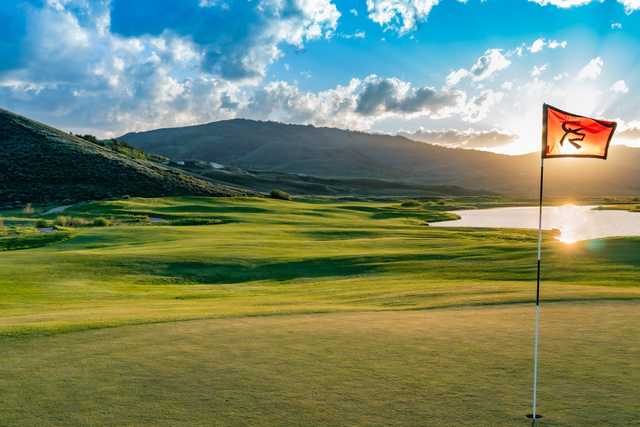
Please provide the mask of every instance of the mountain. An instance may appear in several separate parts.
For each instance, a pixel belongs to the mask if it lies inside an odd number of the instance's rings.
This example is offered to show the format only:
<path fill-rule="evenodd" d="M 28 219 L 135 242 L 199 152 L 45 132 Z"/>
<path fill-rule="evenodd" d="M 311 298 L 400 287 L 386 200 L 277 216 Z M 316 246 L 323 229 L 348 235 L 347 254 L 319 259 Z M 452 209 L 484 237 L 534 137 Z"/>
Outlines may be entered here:
<path fill-rule="evenodd" d="M 398 181 L 428 185 L 453 185 L 466 188 L 483 189 L 504 194 L 535 198 L 538 192 L 539 172 L 539 154 L 508 156 L 483 151 L 448 148 L 411 140 L 400 136 L 379 135 L 329 128 L 235 119 L 194 126 L 156 130 L 125 134 L 121 139 L 141 149 L 169 157 L 174 160 L 198 159 L 246 169 L 305 174 L 326 178 L 373 179 Z M 640 194 L 640 149 L 618 146 L 610 149 L 610 159 L 606 161 L 590 159 L 562 159 L 548 161 L 545 170 L 545 194 L 557 197 L 572 197 Z"/>
<path fill-rule="evenodd" d="M 194 195 L 225 196 L 245 193 L 229 186 L 218 185 L 192 176 L 182 171 L 141 158 L 134 158 L 84 139 L 50 127 L 4 110 L 0 109 L 0 205 L 17 205 L 21 203 L 67 202 L 115 197 L 126 195 L 147 197 L 175 195 Z"/>

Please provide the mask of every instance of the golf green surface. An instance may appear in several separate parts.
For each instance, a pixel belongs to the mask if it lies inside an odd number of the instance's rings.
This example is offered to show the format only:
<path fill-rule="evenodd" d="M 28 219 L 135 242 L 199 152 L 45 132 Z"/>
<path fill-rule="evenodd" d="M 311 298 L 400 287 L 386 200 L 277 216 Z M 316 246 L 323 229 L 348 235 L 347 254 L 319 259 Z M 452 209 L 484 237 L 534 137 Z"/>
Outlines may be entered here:
<path fill-rule="evenodd" d="M 381 425 L 529 425 L 524 415 L 529 412 L 536 232 L 520 230 L 452 229 L 427 227 L 425 223 L 450 218 L 444 209 L 461 207 L 460 201 L 404 208 L 397 202 L 280 201 L 267 199 L 164 198 L 127 200 L 80 205 L 69 209 L 64 215 L 111 218 L 116 226 L 72 228 L 62 240 L 48 239 L 41 247 L 0 252 L 0 425 Z M 545 417 L 539 425 L 640 425 L 637 403 L 640 361 L 640 238 L 608 239 L 565 245 L 547 235 L 544 242 L 542 351 L 540 411 Z M 4 212 L 5 223 L 35 221 L 16 212 Z M 187 225 L 211 221 L 213 225 Z"/>

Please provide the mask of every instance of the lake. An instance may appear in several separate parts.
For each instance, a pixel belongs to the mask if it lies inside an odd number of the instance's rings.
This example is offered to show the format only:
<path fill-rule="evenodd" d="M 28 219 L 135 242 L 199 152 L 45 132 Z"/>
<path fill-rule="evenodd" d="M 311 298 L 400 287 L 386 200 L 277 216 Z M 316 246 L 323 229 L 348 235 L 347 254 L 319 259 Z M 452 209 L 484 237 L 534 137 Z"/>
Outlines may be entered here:
<path fill-rule="evenodd" d="M 560 230 L 559 240 L 568 243 L 584 240 L 617 236 L 640 236 L 640 214 L 626 211 L 600 210 L 594 210 L 595 206 L 562 205 L 562 206 L 543 207 L 543 228 L 548 230 L 553 229 Z M 458 220 L 440 222 L 430 224 L 436 227 L 477 227 L 500 228 L 527 228 L 538 229 L 538 207 L 508 207 L 485 209 L 452 211 L 462 218 Z"/>

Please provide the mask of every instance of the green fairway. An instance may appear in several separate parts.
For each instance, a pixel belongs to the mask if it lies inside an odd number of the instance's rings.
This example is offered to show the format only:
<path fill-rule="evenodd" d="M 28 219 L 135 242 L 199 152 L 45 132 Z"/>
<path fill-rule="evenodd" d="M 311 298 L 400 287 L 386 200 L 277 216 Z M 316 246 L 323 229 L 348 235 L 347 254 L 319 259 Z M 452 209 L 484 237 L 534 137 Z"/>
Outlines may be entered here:
<path fill-rule="evenodd" d="M 106 216 L 120 224 L 113 227 L 84 227 L 71 229 L 72 236 L 63 241 L 27 250 L 4 251 L 0 259 L 0 335 L 25 335 L 169 320 L 254 315 L 346 311 L 416 309 L 484 304 L 526 302 L 532 299 L 535 268 L 535 235 L 532 231 L 429 228 L 424 222 L 451 218 L 443 205 L 403 209 L 399 202 L 377 203 L 355 202 L 290 202 L 267 199 L 182 198 L 178 199 L 137 199 L 81 205 L 64 213 L 87 218 Z M 640 297 L 637 281 L 640 262 L 640 239 L 610 239 L 567 246 L 549 237 L 545 240 L 544 295 L 548 300 L 633 299 Z M 219 224 L 202 226 L 172 225 L 198 219 L 216 220 Z M 155 218 L 158 222 L 147 224 L 141 218 Z"/>
<path fill-rule="evenodd" d="M 4 354 L 0 378 L 0 425 L 70 425 L 512 425 L 520 425 L 528 408 L 532 301 L 535 290 L 535 231 L 521 230 L 432 228 L 427 223 L 452 218 L 447 209 L 493 206 L 504 202 L 473 198 L 402 205 L 400 201 L 374 202 L 319 200 L 287 201 L 257 198 L 191 198 L 135 199 L 77 205 L 63 213 L 81 226 L 65 227 L 47 236 L 31 230 L 37 220 L 53 222 L 58 214 L 4 212 L 5 224 L 19 226 L 21 234 L 0 238 L 0 351 Z M 542 414 L 549 412 L 547 425 L 580 425 L 580 413 L 588 407 L 591 425 L 629 425 L 640 421 L 633 399 L 640 341 L 637 325 L 640 302 L 640 238 L 612 238 L 567 245 L 545 235 L 542 298 L 546 301 L 543 349 Z M 98 216 L 114 226 L 91 227 Z"/>

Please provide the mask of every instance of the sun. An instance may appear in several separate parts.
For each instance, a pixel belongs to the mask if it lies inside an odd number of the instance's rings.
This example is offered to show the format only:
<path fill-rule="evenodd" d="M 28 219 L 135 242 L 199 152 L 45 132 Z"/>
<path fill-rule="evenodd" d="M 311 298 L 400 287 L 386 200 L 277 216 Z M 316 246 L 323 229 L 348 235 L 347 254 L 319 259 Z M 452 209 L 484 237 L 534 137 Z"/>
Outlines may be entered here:
<path fill-rule="evenodd" d="M 563 243 L 568 245 L 576 243 L 578 241 L 576 238 L 569 236 L 564 236 L 561 232 L 561 235 L 556 239 Z"/>

